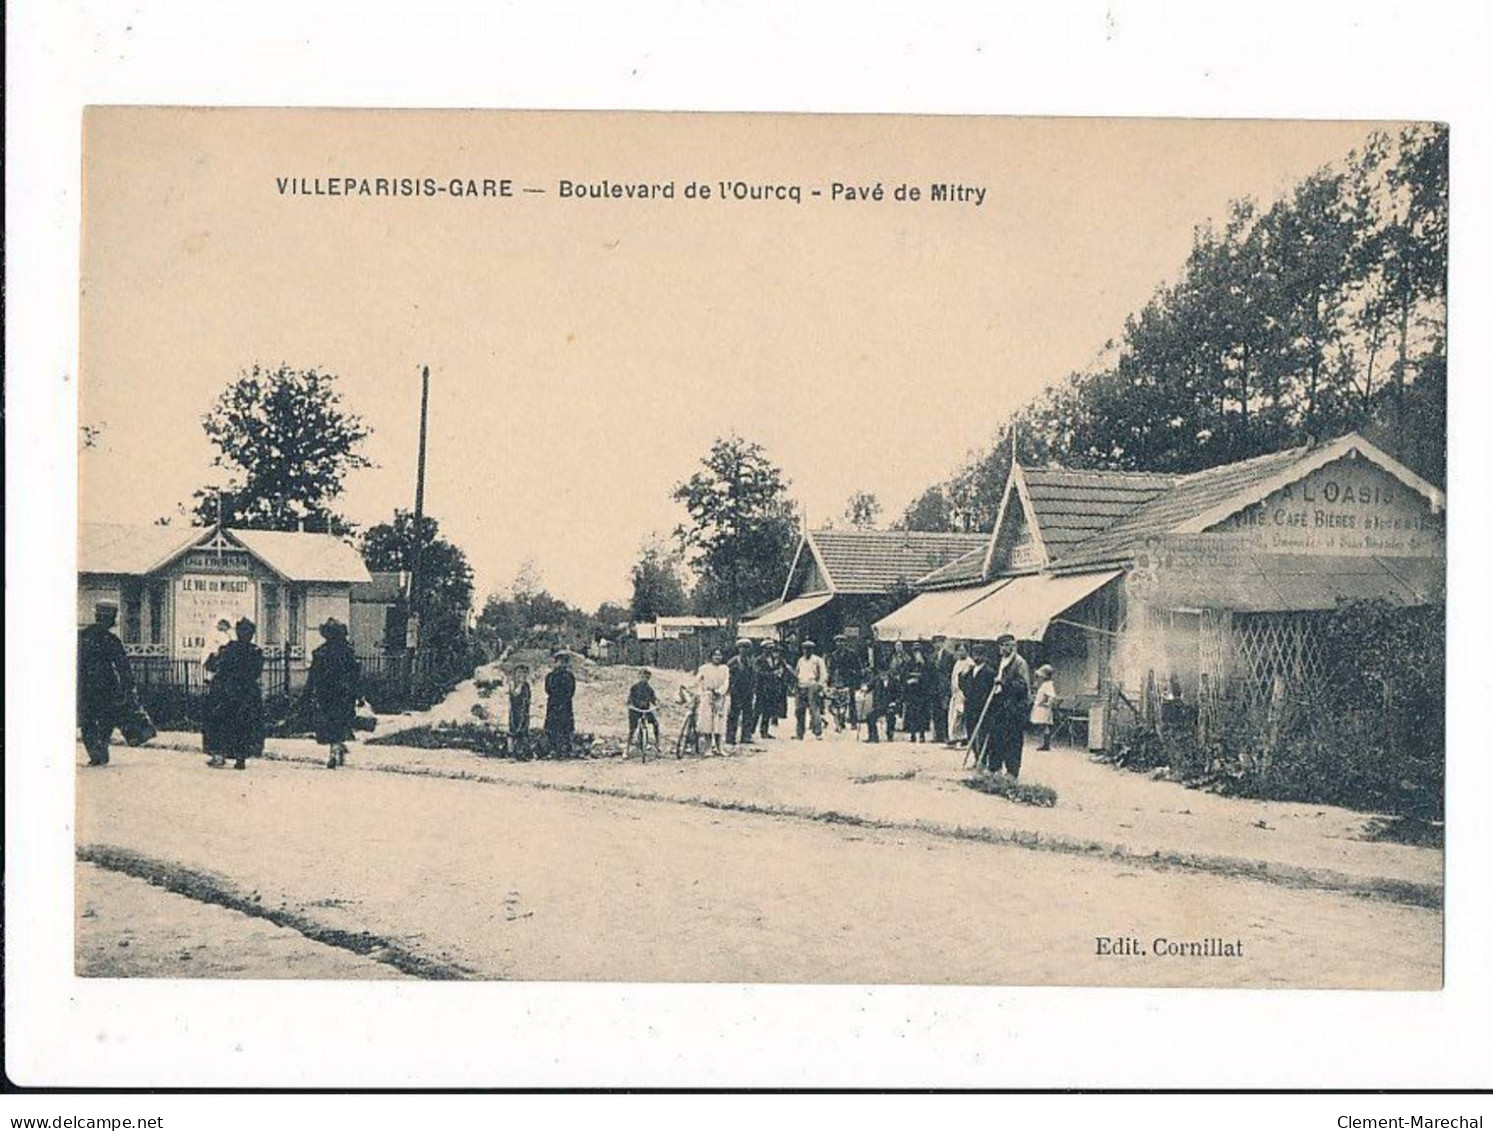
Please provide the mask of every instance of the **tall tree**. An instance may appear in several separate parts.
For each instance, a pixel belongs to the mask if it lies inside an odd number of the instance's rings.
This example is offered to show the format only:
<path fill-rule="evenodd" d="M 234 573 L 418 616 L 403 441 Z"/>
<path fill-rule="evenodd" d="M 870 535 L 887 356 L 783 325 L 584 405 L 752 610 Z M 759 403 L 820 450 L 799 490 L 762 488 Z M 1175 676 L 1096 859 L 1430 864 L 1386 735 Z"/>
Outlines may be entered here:
<path fill-rule="evenodd" d="M 420 523 L 421 568 L 419 602 L 424 608 L 436 604 L 465 611 L 471 606 L 475 578 L 464 551 L 440 535 L 438 519 L 425 514 Z M 368 528 L 361 540 L 364 560 L 371 571 L 410 571 L 414 560 L 417 539 L 414 516 L 411 511 L 396 508 L 392 522 L 377 524 Z"/>
<path fill-rule="evenodd" d="M 953 505 L 944 486 L 937 484 L 928 488 L 908 505 L 901 516 L 894 524 L 895 529 L 908 531 L 941 533 L 953 531 Z"/>
<path fill-rule="evenodd" d="M 797 525 L 782 472 L 768 459 L 760 445 L 733 435 L 716 440 L 693 476 L 677 486 L 673 497 L 685 507 L 689 520 L 676 528 L 675 537 L 697 575 L 697 592 L 713 593 L 717 611 L 733 617 L 779 593 L 796 539 Z"/>
<path fill-rule="evenodd" d="M 656 538 L 643 545 L 639 560 L 632 569 L 632 593 L 630 605 L 631 619 L 636 622 L 652 622 L 660 616 L 671 616 L 683 614 L 687 606 L 687 600 L 679 569 L 680 562 L 677 554 Z"/>
<path fill-rule="evenodd" d="M 450 647 L 463 638 L 471 610 L 474 585 L 473 572 L 464 552 L 440 535 L 437 519 L 427 515 L 420 522 L 419 539 L 421 547 L 419 589 L 415 602 L 422 611 L 421 646 L 434 648 Z M 364 533 L 361 547 L 364 560 L 370 570 L 392 572 L 410 570 L 414 561 L 417 538 L 414 516 L 409 510 L 396 509 L 392 522 L 373 525 Z"/>
<path fill-rule="evenodd" d="M 228 472 L 229 486 L 223 494 L 207 486 L 193 493 L 192 517 L 197 524 L 210 525 L 221 517 L 226 523 L 244 528 L 282 530 L 307 529 L 345 533 L 349 526 L 333 508 L 348 472 L 372 465 L 357 449 L 371 433 L 360 417 L 343 409 L 335 375 L 314 369 L 298 370 L 283 364 L 272 370 L 256 365 L 240 374 L 224 391 L 201 421 L 217 452 L 211 464 Z"/>

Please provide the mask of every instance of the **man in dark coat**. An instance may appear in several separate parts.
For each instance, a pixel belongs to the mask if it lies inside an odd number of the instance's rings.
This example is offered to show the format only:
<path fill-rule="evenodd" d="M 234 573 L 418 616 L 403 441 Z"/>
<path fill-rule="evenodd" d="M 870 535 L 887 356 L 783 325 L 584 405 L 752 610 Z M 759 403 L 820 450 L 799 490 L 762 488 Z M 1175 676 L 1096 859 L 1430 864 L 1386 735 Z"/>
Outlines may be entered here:
<path fill-rule="evenodd" d="M 864 669 L 859 650 L 845 633 L 835 635 L 835 649 L 829 658 L 830 684 L 837 696 L 842 696 L 846 705 L 846 720 L 853 731 L 859 725 L 854 692 L 861 687 L 864 677 Z"/>
<path fill-rule="evenodd" d="M 315 737 L 317 742 L 330 748 L 327 768 L 334 769 L 345 763 L 346 745 L 352 738 L 359 694 L 360 670 L 355 654 L 348 640 L 348 628 L 334 618 L 330 618 L 319 627 L 324 643 L 314 649 L 305 692 L 313 708 Z"/>
<path fill-rule="evenodd" d="M 1026 722 L 1029 714 L 1031 694 L 1031 674 L 1025 659 L 1018 654 L 1015 638 L 1008 634 L 998 638 L 995 688 L 990 708 L 992 738 L 987 769 L 1003 770 L 1014 778 L 1020 775 Z"/>
<path fill-rule="evenodd" d="M 757 682 L 754 695 L 754 712 L 758 718 L 760 738 L 772 738 L 771 727 L 775 723 L 787 718 L 787 672 L 778 653 L 778 647 L 775 642 L 769 641 L 764 644 L 757 671 Z"/>
<path fill-rule="evenodd" d="M 972 653 L 976 666 L 967 674 L 964 685 L 967 726 L 970 734 L 970 746 L 976 766 L 988 769 L 993 740 L 993 723 L 991 702 L 996 682 L 995 670 L 990 663 L 989 647 L 982 643 L 975 646 Z"/>
<path fill-rule="evenodd" d="M 958 658 L 945 637 L 938 637 L 936 651 L 933 662 L 934 672 L 934 695 L 931 705 L 935 742 L 944 743 L 948 741 L 948 715 L 953 692 L 953 671 Z"/>
<path fill-rule="evenodd" d="M 546 707 L 544 728 L 551 754 L 565 756 L 571 754 L 575 730 L 573 701 L 576 687 L 576 678 L 570 667 L 570 654 L 561 649 L 554 654 L 556 665 L 545 677 Z"/>
<path fill-rule="evenodd" d="M 756 718 L 755 699 L 758 674 L 750 640 L 744 638 L 737 641 L 737 654 L 726 664 L 729 674 L 726 743 L 734 747 L 738 742 L 753 745 Z"/>
<path fill-rule="evenodd" d="M 242 617 L 235 625 L 236 638 L 221 648 L 210 660 L 213 676 L 206 701 L 204 725 L 204 746 L 211 752 L 210 765 L 222 766 L 226 757 L 233 757 L 235 770 L 246 769 L 246 759 L 263 754 L 265 724 L 261 680 L 264 663 L 264 654 L 253 642 L 257 628 L 252 620 Z"/>
<path fill-rule="evenodd" d="M 78 678 L 78 721 L 90 765 L 103 765 L 109 762 L 109 741 L 115 728 L 122 722 L 134 694 L 134 683 L 124 646 L 112 630 L 119 610 L 112 602 L 99 602 L 95 607 L 95 622 L 79 631 L 77 662 Z"/>

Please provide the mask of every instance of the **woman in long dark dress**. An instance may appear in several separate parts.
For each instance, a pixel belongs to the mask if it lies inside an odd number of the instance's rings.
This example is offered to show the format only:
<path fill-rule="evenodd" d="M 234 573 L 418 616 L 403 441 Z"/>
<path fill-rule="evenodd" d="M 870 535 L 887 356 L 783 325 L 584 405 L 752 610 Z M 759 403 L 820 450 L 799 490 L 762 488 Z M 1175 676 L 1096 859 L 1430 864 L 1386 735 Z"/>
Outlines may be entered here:
<path fill-rule="evenodd" d="M 346 745 L 353 737 L 359 691 L 360 669 L 348 637 L 347 627 L 334 618 L 330 618 L 319 627 L 324 642 L 314 650 L 308 675 L 306 692 L 314 712 L 314 729 L 316 742 L 330 747 L 327 768 L 334 769 L 345 763 Z"/>
<path fill-rule="evenodd" d="M 562 650 L 555 653 L 556 666 L 547 675 L 545 680 L 546 708 L 544 728 L 552 756 L 568 756 L 572 751 L 575 729 L 573 703 L 577 680 L 570 668 L 570 654 Z"/>
<path fill-rule="evenodd" d="M 923 742 L 930 727 L 934 672 L 921 645 L 917 645 L 902 669 L 901 682 L 901 694 L 903 713 L 903 728 L 914 742 Z"/>
<path fill-rule="evenodd" d="M 234 758 L 234 769 L 246 769 L 246 759 L 263 754 L 265 728 L 261 679 L 264 663 L 263 653 L 253 642 L 257 626 L 246 617 L 235 624 L 235 639 L 222 647 L 213 658 L 213 676 L 206 702 L 204 726 L 204 746 L 212 753 L 209 765 L 222 766 L 227 758 Z"/>

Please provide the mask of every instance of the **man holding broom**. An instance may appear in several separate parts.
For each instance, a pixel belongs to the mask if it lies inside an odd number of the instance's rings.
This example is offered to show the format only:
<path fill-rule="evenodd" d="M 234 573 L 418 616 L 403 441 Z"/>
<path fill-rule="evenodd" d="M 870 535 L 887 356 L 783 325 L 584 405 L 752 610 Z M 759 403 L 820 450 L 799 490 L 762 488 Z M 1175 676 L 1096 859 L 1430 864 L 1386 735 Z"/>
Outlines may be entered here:
<path fill-rule="evenodd" d="M 980 768 L 993 772 L 1003 770 L 1014 778 L 1019 776 L 1025 727 L 1030 697 L 1031 678 L 1027 662 L 1018 654 L 1014 636 L 1004 633 L 995 642 L 1000 659 L 992 669 L 987 649 L 982 646 L 976 649 L 977 666 L 970 676 L 967 711 L 972 711 L 980 704 L 978 720 L 972 731 L 971 749 Z"/>

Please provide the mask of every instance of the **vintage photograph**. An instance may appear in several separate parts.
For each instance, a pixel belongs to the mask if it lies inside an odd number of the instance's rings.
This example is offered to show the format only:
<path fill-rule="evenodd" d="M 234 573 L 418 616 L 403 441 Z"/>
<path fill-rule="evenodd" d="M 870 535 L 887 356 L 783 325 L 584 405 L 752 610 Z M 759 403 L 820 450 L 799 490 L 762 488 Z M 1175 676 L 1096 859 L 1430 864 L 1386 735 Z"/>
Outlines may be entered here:
<path fill-rule="evenodd" d="M 356 979 L 922 984 L 1438 990 L 1442 985 L 1445 766 L 1448 128 L 1433 122 L 1295 121 L 97 107 L 83 121 L 74 971 L 83 978 Z"/>

